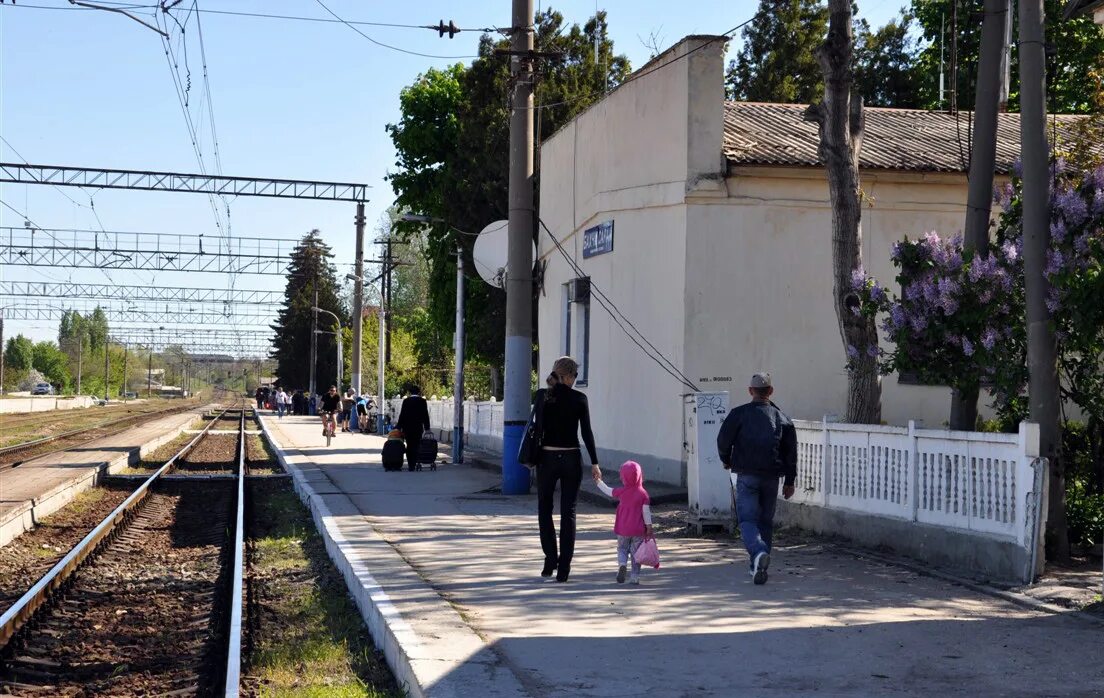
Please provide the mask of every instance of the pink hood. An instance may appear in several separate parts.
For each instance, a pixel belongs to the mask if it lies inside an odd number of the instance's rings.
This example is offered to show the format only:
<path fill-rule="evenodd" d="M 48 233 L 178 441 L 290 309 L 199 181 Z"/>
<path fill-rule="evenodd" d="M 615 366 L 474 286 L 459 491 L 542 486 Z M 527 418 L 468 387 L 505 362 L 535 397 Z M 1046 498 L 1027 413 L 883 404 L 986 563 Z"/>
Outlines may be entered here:
<path fill-rule="evenodd" d="M 642 468 L 636 461 L 626 461 L 620 468 L 620 476 L 623 487 L 628 488 L 633 488 L 642 487 L 643 481 Z"/>

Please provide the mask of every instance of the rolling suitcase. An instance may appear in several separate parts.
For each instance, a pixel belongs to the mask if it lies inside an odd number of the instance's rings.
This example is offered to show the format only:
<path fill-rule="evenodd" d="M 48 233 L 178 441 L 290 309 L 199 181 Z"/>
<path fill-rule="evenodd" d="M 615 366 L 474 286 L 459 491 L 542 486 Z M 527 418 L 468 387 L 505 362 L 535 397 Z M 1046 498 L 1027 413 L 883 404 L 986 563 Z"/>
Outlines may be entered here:
<path fill-rule="evenodd" d="M 426 431 L 424 432 L 419 444 L 418 457 L 419 469 L 421 464 L 428 464 L 431 470 L 436 470 L 436 462 L 438 454 L 438 443 L 432 431 Z"/>
<path fill-rule="evenodd" d="M 402 469 L 406 453 L 406 447 L 405 443 L 402 439 L 394 438 L 389 438 L 385 443 L 382 449 L 382 460 L 384 471 L 397 471 Z"/>

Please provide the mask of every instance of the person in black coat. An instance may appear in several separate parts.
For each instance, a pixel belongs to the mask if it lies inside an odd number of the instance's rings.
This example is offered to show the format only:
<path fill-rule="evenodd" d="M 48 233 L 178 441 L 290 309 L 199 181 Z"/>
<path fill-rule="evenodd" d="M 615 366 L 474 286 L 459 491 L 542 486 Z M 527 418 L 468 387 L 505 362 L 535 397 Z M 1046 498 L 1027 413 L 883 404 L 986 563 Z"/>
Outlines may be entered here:
<path fill-rule="evenodd" d="M 407 446 L 408 468 L 412 471 L 416 469 L 416 465 L 420 443 L 423 433 L 430 428 L 429 412 L 426 400 L 420 396 L 420 387 L 411 384 L 409 394 L 402 402 L 398 419 L 396 426 L 402 433 Z"/>

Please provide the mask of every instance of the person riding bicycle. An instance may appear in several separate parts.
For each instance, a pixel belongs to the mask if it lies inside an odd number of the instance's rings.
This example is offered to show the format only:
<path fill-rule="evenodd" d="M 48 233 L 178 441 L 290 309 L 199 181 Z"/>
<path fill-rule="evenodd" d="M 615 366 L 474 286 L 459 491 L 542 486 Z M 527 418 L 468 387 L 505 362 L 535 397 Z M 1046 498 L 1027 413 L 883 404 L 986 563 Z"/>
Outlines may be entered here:
<path fill-rule="evenodd" d="M 323 435 L 327 434 L 327 427 L 331 427 L 331 433 L 336 432 L 336 425 L 335 416 L 341 407 L 341 398 L 338 392 L 336 385 L 331 385 L 326 395 L 322 397 L 320 408 L 320 415 L 324 424 Z"/>

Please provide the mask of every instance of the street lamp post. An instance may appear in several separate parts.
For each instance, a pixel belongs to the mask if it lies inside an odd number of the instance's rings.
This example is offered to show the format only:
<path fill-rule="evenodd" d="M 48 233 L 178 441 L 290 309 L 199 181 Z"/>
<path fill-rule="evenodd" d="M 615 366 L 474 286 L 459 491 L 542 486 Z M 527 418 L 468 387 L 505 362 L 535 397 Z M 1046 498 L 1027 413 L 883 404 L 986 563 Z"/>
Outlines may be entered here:
<path fill-rule="evenodd" d="M 339 390 L 342 388 L 343 368 L 343 346 L 342 327 L 339 319 L 337 315 L 331 312 L 315 306 L 311 308 L 314 313 L 325 313 L 333 318 L 337 327 L 336 332 L 331 332 L 319 330 L 315 330 L 316 334 L 333 334 L 335 338 L 337 363 L 336 374 L 336 380 Z"/>
<path fill-rule="evenodd" d="M 456 250 L 457 262 L 455 327 L 454 344 L 455 367 L 453 400 L 454 404 L 454 421 L 451 448 L 452 462 L 463 463 L 464 409 L 465 317 L 464 297 L 465 293 L 463 252 L 462 246 L 457 239 Z M 420 215 L 406 214 L 400 219 L 406 222 L 433 223 L 441 223 L 460 233 L 465 233 L 451 226 L 444 219 Z"/>

